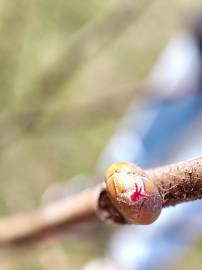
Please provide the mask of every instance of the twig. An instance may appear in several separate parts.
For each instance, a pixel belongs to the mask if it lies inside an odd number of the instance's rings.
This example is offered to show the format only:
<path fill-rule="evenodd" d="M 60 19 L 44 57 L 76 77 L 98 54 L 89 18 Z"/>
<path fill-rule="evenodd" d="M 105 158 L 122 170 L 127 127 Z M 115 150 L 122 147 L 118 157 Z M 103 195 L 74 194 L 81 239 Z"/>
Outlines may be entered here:
<path fill-rule="evenodd" d="M 202 199 L 202 156 L 191 160 L 185 161 L 175 164 L 148 170 L 145 172 L 135 165 L 128 163 L 115 163 L 107 170 L 106 177 L 107 189 L 102 190 L 98 203 L 100 216 L 101 218 L 110 222 L 124 224 L 128 223 L 143 224 L 149 224 L 155 221 L 159 216 L 162 207 L 174 206 L 182 202 L 193 201 L 198 199 Z M 133 192 L 131 195 L 131 179 L 128 179 L 128 175 L 132 174 L 133 188 Z"/>
<path fill-rule="evenodd" d="M 99 191 L 99 187 L 93 187 L 95 188 L 88 189 L 84 191 L 79 194 L 72 197 L 63 199 L 44 207 L 38 209 L 29 213 L 21 213 L 0 219 L 0 245 L 13 243 L 14 244 L 23 243 L 28 240 L 35 240 L 39 239 L 43 237 L 51 232 L 52 233 L 60 229 L 76 223 L 80 221 L 83 221 L 92 217 L 95 216 L 95 209 L 98 191 Z"/>
<path fill-rule="evenodd" d="M 0 244 L 23 243 L 27 240 L 31 240 L 39 238 L 44 235 L 55 232 L 61 229 L 90 218 L 95 217 L 96 211 L 98 216 L 102 219 L 120 224 L 129 223 L 121 213 L 120 215 L 120 210 L 112 202 L 106 190 L 105 185 L 102 184 L 87 190 L 75 196 L 58 201 L 48 206 L 41 208 L 30 213 L 17 214 L 13 216 L 2 218 L 0 221 Z M 182 162 L 151 170 L 145 172 L 148 178 L 152 180 L 157 187 L 161 198 L 162 207 L 173 206 L 180 203 L 188 201 L 193 201 L 198 199 L 202 199 L 202 157 L 191 160 Z"/>
<path fill-rule="evenodd" d="M 162 198 L 162 206 L 165 207 L 169 206 L 173 206 L 179 203 L 196 200 L 198 199 L 202 199 L 202 157 L 200 157 L 192 160 L 186 161 L 171 165 L 154 169 L 146 172 L 149 176 L 157 185 Z"/>

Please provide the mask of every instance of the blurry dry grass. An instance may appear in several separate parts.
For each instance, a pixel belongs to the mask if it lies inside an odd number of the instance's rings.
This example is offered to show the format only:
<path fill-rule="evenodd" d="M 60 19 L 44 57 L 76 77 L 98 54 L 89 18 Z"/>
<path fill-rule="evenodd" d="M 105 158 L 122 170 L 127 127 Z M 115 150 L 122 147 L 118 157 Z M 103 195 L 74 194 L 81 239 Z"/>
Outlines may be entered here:
<path fill-rule="evenodd" d="M 0 0 L 0 32 L 1 36 L 0 49 L 0 175 L 0 211 L 1 215 L 36 206 L 44 190 L 52 183 L 56 181 L 63 181 L 76 174 L 85 172 L 90 173 L 94 172 L 96 165 L 96 159 L 135 92 L 139 83 L 143 80 L 160 51 L 169 39 L 181 21 L 181 17 L 189 8 L 199 4 L 200 0 L 176 0 L 166 1 L 156 0 L 147 5 L 149 1 L 144 1 L 146 5 L 139 9 L 140 16 L 136 16 L 135 12 L 128 6 L 131 1 L 99 0 L 78 1 L 50 0 L 18 0 L 12 1 Z M 104 244 L 101 240 L 102 236 L 96 238 L 92 235 L 81 239 L 72 239 L 68 238 L 46 247 L 42 246 L 23 250 L 1 251 L 0 256 L 0 269 L 7 270 L 40 269 L 44 270 L 59 269 L 79 269 L 82 264 L 89 259 L 103 253 Z"/>

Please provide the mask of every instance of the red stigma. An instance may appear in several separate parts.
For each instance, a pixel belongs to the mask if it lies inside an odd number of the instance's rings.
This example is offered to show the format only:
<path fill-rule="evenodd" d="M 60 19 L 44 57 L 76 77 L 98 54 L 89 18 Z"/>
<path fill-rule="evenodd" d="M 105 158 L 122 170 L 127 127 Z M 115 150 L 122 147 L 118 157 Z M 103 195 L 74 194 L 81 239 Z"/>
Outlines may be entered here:
<path fill-rule="evenodd" d="M 139 188 L 139 190 L 138 190 L 138 186 L 139 185 L 135 184 L 136 189 L 135 190 L 133 194 L 132 192 L 132 195 L 130 197 L 132 201 L 137 201 L 142 198 L 149 198 L 149 196 L 141 193 L 142 191 L 142 187 Z"/>

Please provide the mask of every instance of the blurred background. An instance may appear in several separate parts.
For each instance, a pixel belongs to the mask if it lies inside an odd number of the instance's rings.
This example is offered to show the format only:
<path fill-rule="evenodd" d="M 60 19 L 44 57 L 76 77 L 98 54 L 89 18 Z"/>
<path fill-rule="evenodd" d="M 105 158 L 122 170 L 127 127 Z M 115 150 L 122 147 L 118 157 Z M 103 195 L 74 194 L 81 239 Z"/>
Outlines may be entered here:
<path fill-rule="evenodd" d="M 137 1 L 127 0 L 92 0 L 84 1 L 46 0 L 12 1 L 0 0 L 0 129 L 0 215 L 4 215 L 31 209 L 38 206 L 45 190 L 54 183 L 63 183 L 76 174 L 94 174 L 96 169 L 96 161 L 100 153 L 117 126 L 131 99 L 142 96 L 145 92 L 143 85 L 144 80 L 161 51 L 181 24 L 188 11 L 202 7 L 201 0 L 172 0 L 168 1 L 156 0 L 152 1 L 146 0 Z M 104 254 L 105 246 L 111 229 L 106 225 L 95 225 L 84 235 L 68 234 L 52 243 L 25 248 L 0 250 L 0 270 L 25 270 L 80 269 L 89 260 Z M 171 269 L 201 269 L 202 242 L 198 241 L 189 253 L 174 264 Z"/>

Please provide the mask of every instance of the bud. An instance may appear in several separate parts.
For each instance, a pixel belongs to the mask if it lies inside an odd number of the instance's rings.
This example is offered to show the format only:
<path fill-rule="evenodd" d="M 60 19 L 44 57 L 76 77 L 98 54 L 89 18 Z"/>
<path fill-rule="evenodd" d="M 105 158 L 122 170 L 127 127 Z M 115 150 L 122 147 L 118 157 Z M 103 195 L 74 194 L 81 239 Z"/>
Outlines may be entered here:
<path fill-rule="evenodd" d="M 162 206 L 161 203 L 161 197 L 157 188 L 153 181 L 151 181 L 143 170 L 139 167 L 134 164 L 130 163 L 123 162 L 119 162 L 111 165 L 107 170 L 105 176 L 105 182 L 107 187 L 107 191 L 112 202 L 117 209 L 129 223 L 134 224 L 151 224 L 157 219 L 160 214 Z"/>

